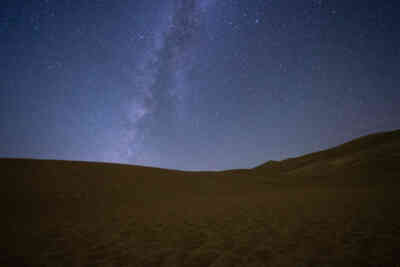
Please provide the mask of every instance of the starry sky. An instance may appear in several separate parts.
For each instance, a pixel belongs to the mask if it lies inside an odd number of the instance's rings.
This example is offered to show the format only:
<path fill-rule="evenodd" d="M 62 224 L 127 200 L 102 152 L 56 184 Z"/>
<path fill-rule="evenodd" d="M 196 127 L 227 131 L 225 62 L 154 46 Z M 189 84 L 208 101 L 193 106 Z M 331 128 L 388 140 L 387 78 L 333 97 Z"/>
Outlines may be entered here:
<path fill-rule="evenodd" d="M 269 160 L 278 160 L 328 148 L 369 133 L 400 128 L 400 1 L 332 0 L 125 0 L 117 1 L 95 0 L 40 0 L 34 1 L 4 0 L 0 5 L 0 157 L 14 157 L 115 162 L 187 170 L 216 170 L 253 167 Z"/>

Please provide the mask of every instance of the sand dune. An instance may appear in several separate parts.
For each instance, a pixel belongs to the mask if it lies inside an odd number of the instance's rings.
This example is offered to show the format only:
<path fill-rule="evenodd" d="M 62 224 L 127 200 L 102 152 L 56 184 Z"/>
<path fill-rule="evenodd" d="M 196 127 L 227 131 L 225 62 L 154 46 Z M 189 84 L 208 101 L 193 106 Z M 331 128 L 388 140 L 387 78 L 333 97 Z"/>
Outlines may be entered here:
<path fill-rule="evenodd" d="M 253 169 L 216 172 L 185 172 L 144 167 L 101 163 L 16 159 L 0 159 L 1 181 L 1 241 L 0 266 L 264 266 L 397 266 L 400 262 L 400 217 L 397 206 L 400 201 L 400 130 L 367 136 L 332 149 L 278 162 L 268 162 Z"/>

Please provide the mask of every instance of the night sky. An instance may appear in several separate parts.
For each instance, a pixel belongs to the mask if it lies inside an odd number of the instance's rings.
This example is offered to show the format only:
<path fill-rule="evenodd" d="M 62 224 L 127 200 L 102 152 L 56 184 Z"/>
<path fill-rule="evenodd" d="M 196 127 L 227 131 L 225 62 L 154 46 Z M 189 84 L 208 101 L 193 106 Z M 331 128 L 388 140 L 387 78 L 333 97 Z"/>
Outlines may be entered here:
<path fill-rule="evenodd" d="M 328 148 L 366 134 L 400 128 L 400 1 L 332 0 L 165 0 L 77 1 L 68 0 L 6 1 L 0 2 L 0 157 L 15 157 L 115 162 L 187 170 L 215 170 L 253 167 L 269 160 L 278 160 Z"/>

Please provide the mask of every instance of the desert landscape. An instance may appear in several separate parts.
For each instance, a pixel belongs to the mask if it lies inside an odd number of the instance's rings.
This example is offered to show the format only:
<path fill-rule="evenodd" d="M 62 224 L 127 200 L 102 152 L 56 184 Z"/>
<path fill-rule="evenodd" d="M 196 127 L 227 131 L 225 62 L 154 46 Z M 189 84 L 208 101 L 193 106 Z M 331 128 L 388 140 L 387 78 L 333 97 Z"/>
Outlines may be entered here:
<path fill-rule="evenodd" d="M 0 267 L 329 267 L 400 267 L 400 33 L 400 1 L 330 0 L 295 1 L 291 0 L 134 0 L 130 1 L 48 0 L 0 0 Z"/>
<path fill-rule="evenodd" d="M 400 266 L 400 215 L 398 206 L 400 202 L 400 130 L 366 136 L 328 150 L 281 161 L 270 161 L 256 168 L 216 172 L 187 172 L 136 166 L 100 163 L 19 159 L 1 159 L 1 243 L 0 266 L 207 266 L 211 267 L 234 266 Z"/>

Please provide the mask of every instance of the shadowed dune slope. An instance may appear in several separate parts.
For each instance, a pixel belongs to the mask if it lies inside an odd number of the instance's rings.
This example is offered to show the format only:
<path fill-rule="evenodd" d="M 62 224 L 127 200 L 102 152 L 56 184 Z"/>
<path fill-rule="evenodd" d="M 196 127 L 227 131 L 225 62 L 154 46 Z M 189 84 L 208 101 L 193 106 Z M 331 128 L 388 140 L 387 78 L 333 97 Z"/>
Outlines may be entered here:
<path fill-rule="evenodd" d="M 286 176 L 287 180 L 302 182 L 311 181 L 312 183 L 347 184 L 380 184 L 388 182 L 399 183 L 400 161 L 400 130 L 374 134 L 359 138 L 334 148 L 306 155 L 300 157 L 287 159 L 282 161 L 270 161 L 253 169 L 253 173 L 268 177 L 277 176 L 281 178 Z"/>
<path fill-rule="evenodd" d="M 0 159 L 0 206 L 2 214 L 0 222 L 0 266 L 264 266 L 396 266 L 400 261 L 400 216 L 398 212 L 400 168 L 400 131 L 367 136 L 332 149 L 278 162 L 269 162 L 253 169 L 216 172 L 188 172 L 127 165 L 81 162 L 21 159 Z"/>

